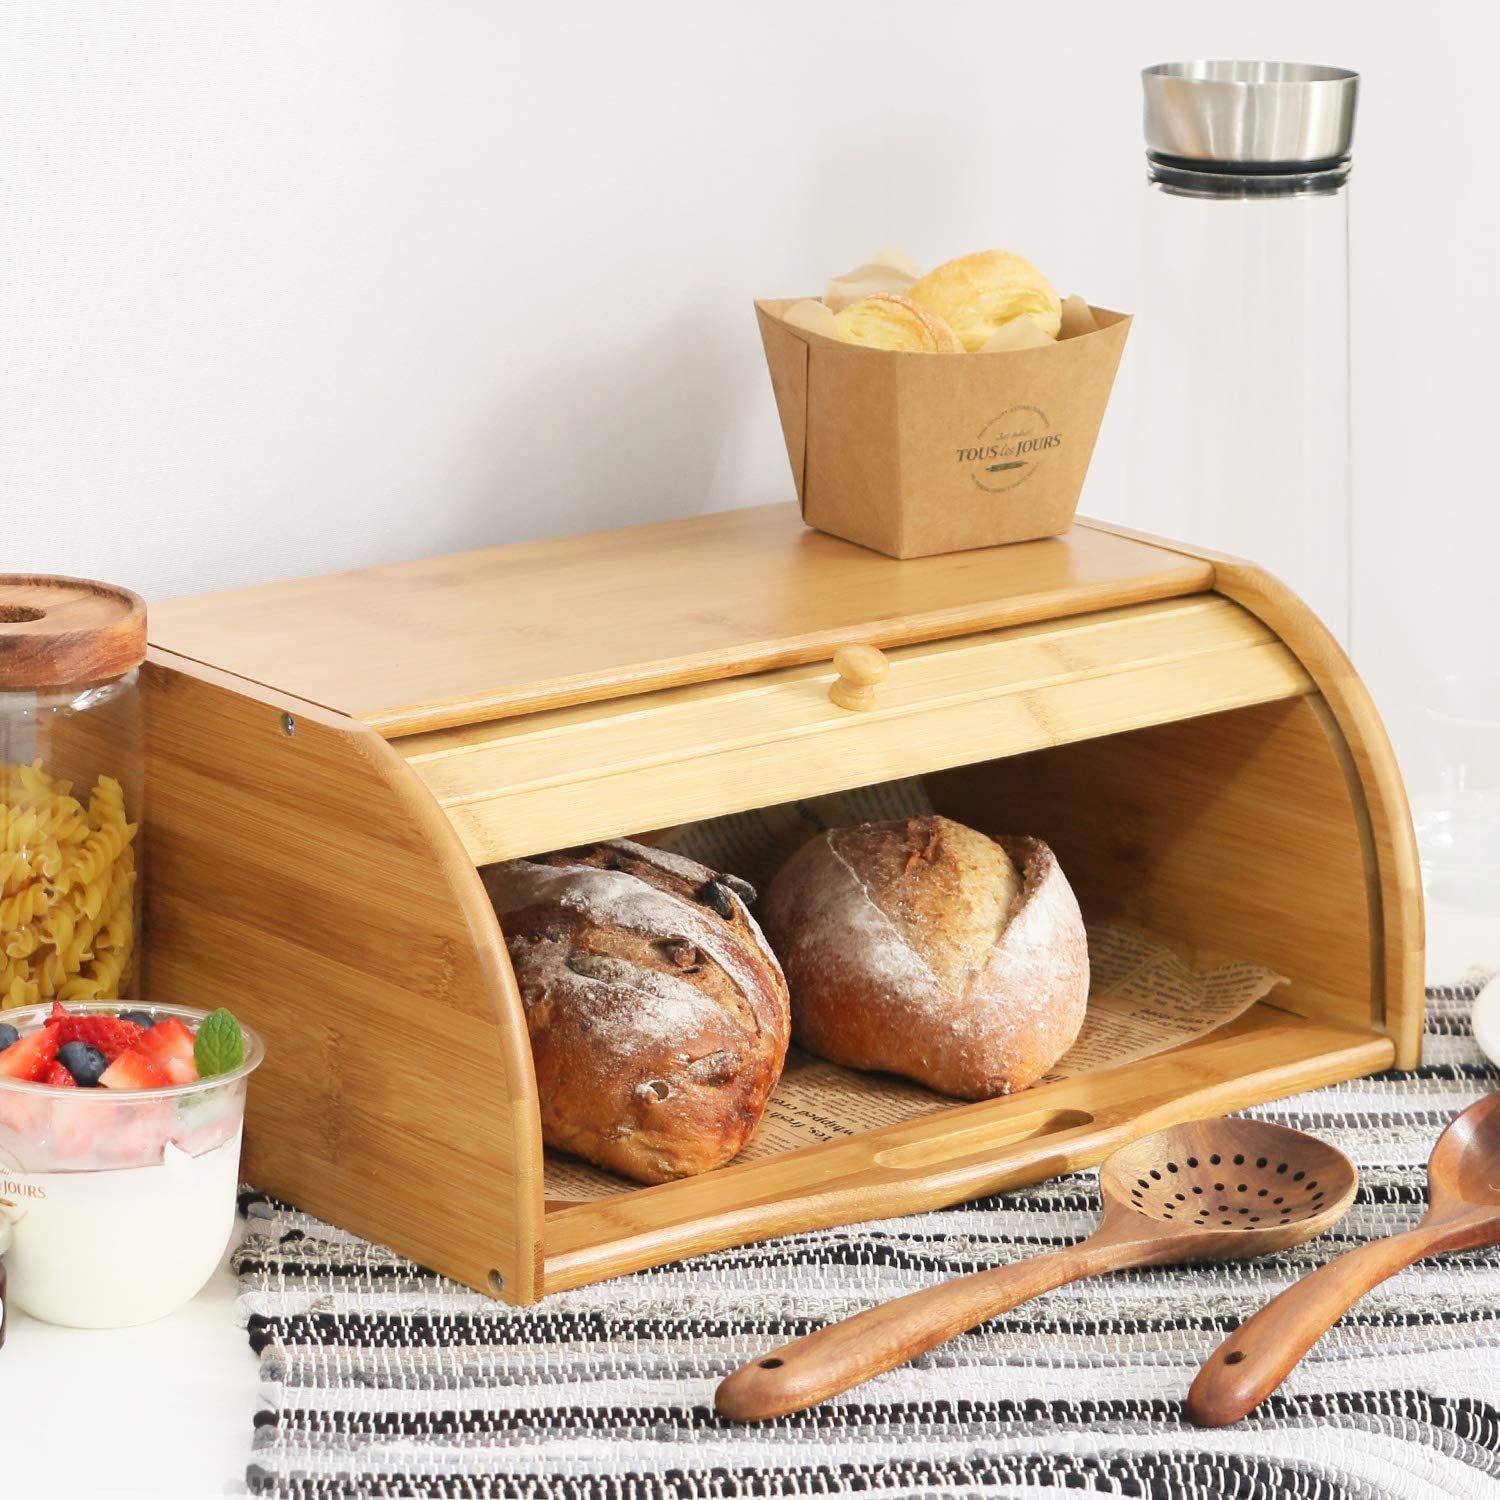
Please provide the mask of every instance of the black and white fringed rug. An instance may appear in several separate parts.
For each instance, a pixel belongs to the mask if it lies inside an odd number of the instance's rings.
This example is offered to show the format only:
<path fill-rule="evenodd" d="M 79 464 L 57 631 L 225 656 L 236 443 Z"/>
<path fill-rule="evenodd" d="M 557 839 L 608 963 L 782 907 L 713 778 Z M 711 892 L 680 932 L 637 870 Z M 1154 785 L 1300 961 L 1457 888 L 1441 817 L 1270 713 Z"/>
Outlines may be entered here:
<path fill-rule="evenodd" d="M 1213 1267 L 1133 1271 L 1059 1290 L 820 1409 L 756 1428 L 727 1425 L 711 1411 L 716 1381 L 755 1353 L 882 1299 L 1073 1240 L 1092 1228 L 1097 1208 L 1092 1172 L 940 1212 L 753 1245 L 558 1296 L 532 1309 L 505 1309 L 343 1233 L 249 1195 L 249 1232 L 238 1259 L 251 1345 L 261 1356 L 265 1395 L 248 1476 L 251 1493 L 305 1500 L 337 1496 L 698 1497 L 1043 1495 L 1064 1488 L 1111 1495 L 1239 1500 L 1500 1497 L 1500 1250 L 1455 1255 L 1412 1268 L 1366 1298 L 1251 1421 L 1213 1433 L 1185 1426 L 1180 1402 L 1199 1363 L 1228 1331 L 1299 1273 L 1361 1240 L 1411 1226 L 1425 1205 L 1425 1158 L 1445 1121 L 1500 1080 L 1469 1039 L 1470 990 L 1431 993 L 1425 1066 L 1320 1091 L 1255 1111 L 1334 1141 L 1359 1163 L 1363 1184 L 1352 1212 L 1329 1236 L 1280 1256 Z"/>

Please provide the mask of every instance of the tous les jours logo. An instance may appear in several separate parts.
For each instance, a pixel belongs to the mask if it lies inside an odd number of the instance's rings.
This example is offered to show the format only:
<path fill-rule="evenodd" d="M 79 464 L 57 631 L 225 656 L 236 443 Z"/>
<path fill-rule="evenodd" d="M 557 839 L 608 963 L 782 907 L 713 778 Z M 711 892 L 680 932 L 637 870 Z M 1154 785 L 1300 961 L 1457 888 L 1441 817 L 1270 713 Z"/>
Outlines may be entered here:
<path fill-rule="evenodd" d="M 19 1221 L 33 1202 L 46 1199 L 47 1195 L 45 1187 L 27 1180 L 19 1163 L 7 1151 L 0 1151 L 0 1254 L 5 1249 L 9 1236 L 9 1226 Z"/>
<path fill-rule="evenodd" d="M 986 492 L 998 493 L 1013 489 L 1028 480 L 1041 466 L 1048 454 L 1062 445 L 1062 434 L 1051 430 L 1047 414 L 1035 405 L 1020 405 L 1009 409 L 991 420 L 980 432 L 975 444 L 956 449 L 957 462 L 968 469 L 975 485 Z"/>

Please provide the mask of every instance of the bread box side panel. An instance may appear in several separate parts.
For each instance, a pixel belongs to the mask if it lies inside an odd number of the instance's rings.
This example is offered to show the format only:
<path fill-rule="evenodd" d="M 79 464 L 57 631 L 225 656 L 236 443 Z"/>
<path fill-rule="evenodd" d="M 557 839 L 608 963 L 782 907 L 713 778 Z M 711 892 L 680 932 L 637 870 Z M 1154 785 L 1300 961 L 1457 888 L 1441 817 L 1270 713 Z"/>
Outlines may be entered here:
<path fill-rule="evenodd" d="M 500 931 L 475 870 L 431 796 L 378 734 L 351 720 L 155 650 L 147 668 L 150 718 L 145 981 L 153 1000 L 201 1006 L 228 1005 L 265 1035 L 268 1059 L 250 1088 L 243 1176 L 256 1186 L 480 1289 L 525 1302 L 538 1295 L 542 1205 L 540 1129 L 525 1023 Z"/>
<path fill-rule="evenodd" d="M 1396 1067 L 1412 1069 L 1420 1063 L 1425 1011 L 1425 914 L 1418 849 L 1406 789 L 1386 728 L 1365 684 L 1330 631 L 1298 596 L 1262 569 L 1249 564 L 1215 560 L 1216 590 L 1240 603 L 1277 632 L 1319 686 L 1337 732 L 1333 738 L 1357 796 L 1372 909 L 1376 914 L 1377 1020 L 1397 1044 Z"/>

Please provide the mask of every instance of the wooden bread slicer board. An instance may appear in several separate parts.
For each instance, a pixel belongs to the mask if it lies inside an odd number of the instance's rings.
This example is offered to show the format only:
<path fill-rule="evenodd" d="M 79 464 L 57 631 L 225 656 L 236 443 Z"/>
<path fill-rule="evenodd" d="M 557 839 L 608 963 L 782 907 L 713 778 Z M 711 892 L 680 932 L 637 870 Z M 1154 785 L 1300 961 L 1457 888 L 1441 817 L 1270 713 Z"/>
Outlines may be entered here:
<path fill-rule="evenodd" d="M 1420 902 L 1402 864 L 1410 833 L 1389 747 L 1361 686 L 1304 607 L 1233 565 L 1082 525 L 1064 538 L 901 563 L 804 530 L 788 505 L 169 603 L 153 609 L 146 985 L 158 1001 L 230 1003 L 269 1038 L 269 1058 L 251 1091 L 245 1172 L 259 1185 L 479 1289 L 517 1301 L 713 1246 L 944 1202 L 1083 1165 L 1145 1130 L 1411 1059 L 1420 1022 Z M 910 775 L 924 776 L 937 807 L 994 829 L 1010 822 L 1055 839 L 1087 911 L 1138 917 L 1193 959 L 1254 958 L 1292 980 L 1229 1027 L 1176 1052 L 675 1183 L 549 1208 L 525 1018 L 477 866 L 498 858 Z M 832 650 L 854 640 L 888 647 L 890 671 L 866 713 L 829 704 Z"/>

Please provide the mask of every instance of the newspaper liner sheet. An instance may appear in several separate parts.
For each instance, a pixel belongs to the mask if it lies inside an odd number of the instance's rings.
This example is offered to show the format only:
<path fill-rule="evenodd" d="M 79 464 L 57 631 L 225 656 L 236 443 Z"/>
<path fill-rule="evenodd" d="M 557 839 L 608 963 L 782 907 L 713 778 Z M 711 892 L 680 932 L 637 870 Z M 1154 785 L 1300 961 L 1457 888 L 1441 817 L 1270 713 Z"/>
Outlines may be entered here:
<path fill-rule="evenodd" d="M 1088 1071 L 1117 1067 L 1177 1047 L 1230 1022 L 1286 979 L 1268 968 L 1244 960 L 1196 971 L 1167 947 L 1139 930 L 1113 923 L 1089 928 L 1091 984 L 1087 1016 L 1075 1044 L 1041 1082 L 1052 1082 Z M 861 1074 L 793 1049 L 756 1134 L 734 1163 L 748 1163 L 791 1150 L 848 1138 L 872 1129 L 932 1114 L 963 1103 L 891 1075 Z M 781 863 L 806 839 L 829 826 L 905 818 L 931 809 L 920 781 L 912 779 L 720 818 L 664 832 L 648 841 L 746 878 L 762 891 Z M 568 1157 L 547 1152 L 545 1196 L 552 1201 L 587 1201 L 636 1189 L 638 1185 Z"/>

